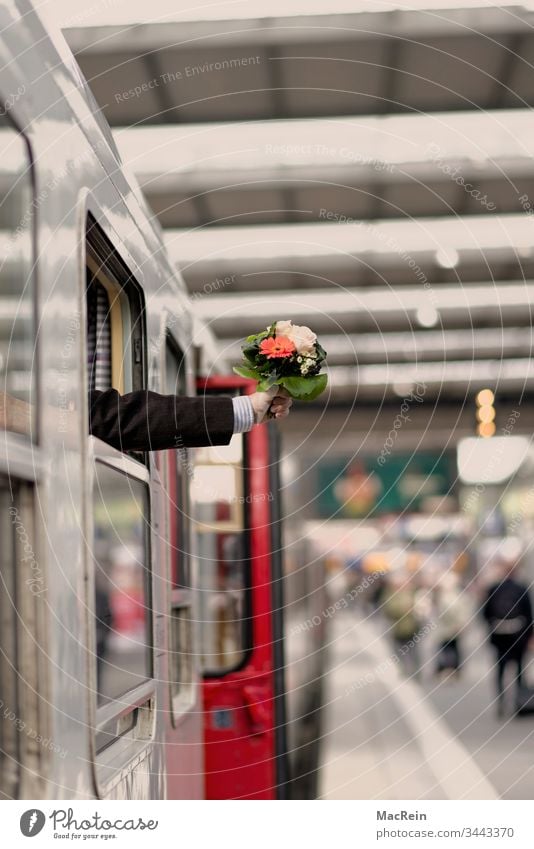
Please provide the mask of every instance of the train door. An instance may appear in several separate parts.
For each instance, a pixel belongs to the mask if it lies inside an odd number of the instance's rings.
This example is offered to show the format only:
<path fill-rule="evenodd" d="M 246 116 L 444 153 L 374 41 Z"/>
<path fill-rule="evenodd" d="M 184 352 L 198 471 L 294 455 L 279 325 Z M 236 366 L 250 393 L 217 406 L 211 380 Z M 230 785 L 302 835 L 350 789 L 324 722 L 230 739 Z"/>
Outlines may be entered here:
<path fill-rule="evenodd" d="M 157 486 L 152 481 L 148 455 L 117 449 L 93 435 L 88 438 L 89 503 L 88 517 L 92 540 L 88 573 L 92 614 L 90 621 L 90 713 L 93 730 L 90 741 L 95 789 L 99 797 L 124 795 L 150 799 L 164 795 L 158 747 L 153 745 L 158 735 L 157 701 L 161 667 L 159 644 L 164 614 L 161 603 L 157 541 L 159 535 Z M 135 278 L 123 259 L 124 249 L 115 249 L 116 238 L 108 224 L 103 230 L 103 215 L 87 212 L 85 241 L 88 389 L 98 391 L 114 389 L 121 394 L 146 387 L 146 335 L 143 278 L 137 267 Z M 87 205 L 97 210 L 92 198 Z"/>
<path fill-rule="evenodd" d="M 206 799 L 274 799 L 283 797 L 287 786 L 283 705 L 282 608 L 278 547 L 275 537 L 278 521 L 278 488 L 276 480 L 276 448 L 270 439 L 268 426 L 254 428 L 250 433 L 234 435 L 228 446 L 199 449 L 196 459 L 193 492 L 198 543 L 202 646 Z M 233 394 L 254 392 L 255 382 L 235 377 L 214 377 L 200 382 L 200 391 Z"/>

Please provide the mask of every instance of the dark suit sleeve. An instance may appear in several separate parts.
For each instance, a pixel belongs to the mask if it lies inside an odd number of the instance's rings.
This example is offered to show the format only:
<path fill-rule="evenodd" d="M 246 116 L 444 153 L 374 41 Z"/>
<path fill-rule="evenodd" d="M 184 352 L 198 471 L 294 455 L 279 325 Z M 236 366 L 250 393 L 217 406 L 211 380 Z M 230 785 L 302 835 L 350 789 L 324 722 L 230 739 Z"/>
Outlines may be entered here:
<path fill-rule="evenodd" d="M 143 390 L 121 395 L 114 389 L 104 391 L 93 391 L 89 393 L 89 432 L 121 451 L 144 451 L 228 444 L 233 433 L 234 419 L 232 399 L 228 397 L 183 397 L 171 395 L 163 395 Z"/>

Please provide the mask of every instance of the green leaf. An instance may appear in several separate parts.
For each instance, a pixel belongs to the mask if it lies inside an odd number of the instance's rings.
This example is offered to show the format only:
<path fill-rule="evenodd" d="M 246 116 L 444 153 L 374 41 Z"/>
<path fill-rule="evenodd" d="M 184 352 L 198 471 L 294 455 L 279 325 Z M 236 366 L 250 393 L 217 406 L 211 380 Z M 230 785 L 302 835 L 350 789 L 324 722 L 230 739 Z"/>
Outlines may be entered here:
<path fill-rule="evenodd" d="M 258 392 L 263 392 L 280 382 L 276 375 L 269 374 L 263 378 L 258 382 L 257 389 Z"/>
<path fill-rule="evenodd" d="M 233 368 L 233 372 L 245 378 L 249 378 L 251 379 L 258 380 L 258 372 L 254 369 L 243 366 L 237 366 Z"/>
<path fill-rule="evenodd" d="M 320 374 L 309 377 L 283 377 L 278 379 L 278 383 L 284 387 L 293 399 L 298 400 L 311 401 L 318 397 L 325 389 L 327 385 L 328 379 L 326 374 Z"/>

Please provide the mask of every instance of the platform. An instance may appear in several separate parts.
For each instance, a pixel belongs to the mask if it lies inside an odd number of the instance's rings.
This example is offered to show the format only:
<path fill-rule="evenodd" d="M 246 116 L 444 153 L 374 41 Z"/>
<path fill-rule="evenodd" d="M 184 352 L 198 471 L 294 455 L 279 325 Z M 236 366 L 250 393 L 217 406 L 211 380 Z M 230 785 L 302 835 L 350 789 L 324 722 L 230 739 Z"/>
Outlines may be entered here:
<path fill-rule="evenodd" d="M 439 696 L 425 685 L 406 679 L 393 659 L 391 645 L 382 635 L 379 622 L 374 622 L 351 609 L 330 620 L 329 648 L 330 654 L 325 696 L 326 700 L 320 799 L 497 799 L 500 794 L 451 724 L 440 715 Z"/>

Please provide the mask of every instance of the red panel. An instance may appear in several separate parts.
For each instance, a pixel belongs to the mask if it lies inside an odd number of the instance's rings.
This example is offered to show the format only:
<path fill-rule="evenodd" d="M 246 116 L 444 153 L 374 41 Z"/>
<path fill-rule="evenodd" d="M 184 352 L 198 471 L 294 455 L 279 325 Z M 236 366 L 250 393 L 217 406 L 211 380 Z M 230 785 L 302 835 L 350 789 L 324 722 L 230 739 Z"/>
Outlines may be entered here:
<path fill-rule="evenodd" d="M 206 780 L 206 798 L 215 799 L 243 798 L 254 799 L 276 799 L 273 667 L 272 639 L 270 502 L 267 497 L 269 489 L 269 446 L 266 428 L 259 426 L 247 435 L 249 496 L 251 573 L 252 649 L 245 666 L 238 671 L 204 681 L 204 725 Z M 255 382 L 237 377 L 216 377 L 200 383 L 198 388 L 223 391 L 239 387 L 244 393 L 255 391 Z"/>

